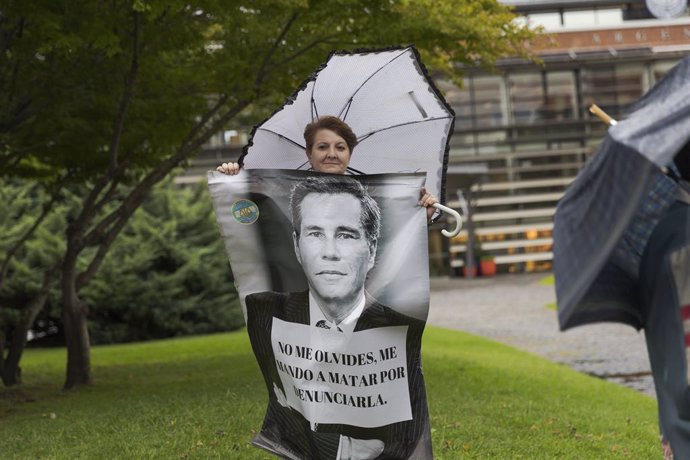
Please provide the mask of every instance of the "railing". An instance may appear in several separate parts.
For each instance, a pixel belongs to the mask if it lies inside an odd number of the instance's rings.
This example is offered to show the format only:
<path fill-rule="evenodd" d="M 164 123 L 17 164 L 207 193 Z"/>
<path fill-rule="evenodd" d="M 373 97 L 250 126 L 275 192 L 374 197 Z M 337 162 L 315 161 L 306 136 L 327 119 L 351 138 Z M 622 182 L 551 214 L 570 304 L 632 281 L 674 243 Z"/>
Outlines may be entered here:
<path fill-rule="evenodd" d="M 472 207 L 472 218 L 475 238 L 480 244 L 473 246 L 484 256 L 491 256 L 502 271 L 517 271 L 549 269 L 552 258 L 552 240 L 553 218 L 558 200 L 562 197 L 567 187 L 594 151 L 594 146 L 555 149 L 472 156 L 453 157 L 453 164 L 484 162 L 489 166 L 489 181 L 472 187 L 469 194 Z M 449 264 L 452 269 L 458 269 L 465 266 L 468 240 L 467 230 L 463 230 L 448 246 Z M 464 191 L 463 196 L 454 195 L 448 190 L 449 206 L 456 208 L 466 206 L 468 191 Z"/>

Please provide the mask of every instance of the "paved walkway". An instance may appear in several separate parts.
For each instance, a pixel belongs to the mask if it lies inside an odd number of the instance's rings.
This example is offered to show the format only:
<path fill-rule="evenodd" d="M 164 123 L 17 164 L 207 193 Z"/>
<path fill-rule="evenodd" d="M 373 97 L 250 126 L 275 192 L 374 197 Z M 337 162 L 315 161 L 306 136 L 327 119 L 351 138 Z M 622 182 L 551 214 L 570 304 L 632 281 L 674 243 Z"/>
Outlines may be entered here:
<path fill-rule="evenodd" d="M 644 335 L 628 326 L 612 323 L 583 326 L 560 333 L 555 311 L 545 306 L 555 303 L 554 287 L 542 285 L 540 281 L 549 274 L 532 274 L 500 275 L 492 278 L 478 278 L 470 280 L 459 278 L 435 278 L 431 280 L 431 305 L 428 324 L 456 329 L 482 336 L 543 356 L 553 361 L 565 364 L 579 371 L 610 380 L 654 397 L 654 391 L 646 349 Z"/>

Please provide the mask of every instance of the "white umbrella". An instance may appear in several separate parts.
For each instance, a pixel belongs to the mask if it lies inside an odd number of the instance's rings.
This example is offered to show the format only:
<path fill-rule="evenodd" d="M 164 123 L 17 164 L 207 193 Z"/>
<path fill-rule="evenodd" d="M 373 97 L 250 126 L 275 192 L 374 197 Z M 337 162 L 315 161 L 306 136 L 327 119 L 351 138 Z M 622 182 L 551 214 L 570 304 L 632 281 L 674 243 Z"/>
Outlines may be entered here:
<path fill-rule="evenodd" d="M 240 159 L 242 166 L 252 169 L 308 169 L 303 134 L 305 126 L 319 116 L 330 115 L 339 117 L 352 128 L 359 141 L 351 159 L 349 172 L 353 174 L 368 174 L 427 171 L 426 188 L 443 202 L 444 196 L 445 173 L 448 161 L 449 139 L 453 131 L 454 113 L 433 83 L 413 46 L 407 48 L 355 53 L 334 52 L 271 117 L 254 128 L 251 139 Z"/>

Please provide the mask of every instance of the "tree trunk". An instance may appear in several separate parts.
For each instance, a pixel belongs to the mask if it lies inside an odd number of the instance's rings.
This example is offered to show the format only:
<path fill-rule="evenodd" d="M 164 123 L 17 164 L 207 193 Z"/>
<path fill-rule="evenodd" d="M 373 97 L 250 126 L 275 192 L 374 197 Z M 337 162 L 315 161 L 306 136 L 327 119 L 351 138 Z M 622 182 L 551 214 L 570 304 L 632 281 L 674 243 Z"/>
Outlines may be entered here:
<path fill-rule="evenodd" d="M 4 361 L 0 369 L 0 376 L 5 386 L 9 387 L 21 383 L 21 367 L 19 366 L 27 341 L 27 334 L 34 322 L 37 316 L 43 308 L 48 297 L 52 283 L 52 275 L 47 275 L 41 291 L 36 295 L 27 308 L 23 311 L 21 319 L 12 332 L 12 338 L 10 342 L 7 357 L 3 360 L 0 354 L 0 361 Z"/>
<path fill-rule="evenodd" d="M 5 327 L 1 322 L 0 324 L 0 375 L 3 375 L 4 369 L 4 363 L 5 357 L 4 353 L 6 336 L 5 334 L 4 327 Z"/>
<path fill-rule="evenodd" d="M 67 358 L 66 377 L 64 389 L 70 389 L 84 385 L 92 384 L 90 362 L 90 343 L 87 325 L 87 316 L 88 312 L 86 306 L 79 298 L 76 286 L 77 273 L 76 268 L 77 254 L 72 241 L 68 241 L 68 245 L 62 271 L 63 323 L 67 349 Z"/>
<path fill-rule="evenodd" d="M 8 349 L 7 356 L 4 361 L 1 374 L 0 376 L 4 385 L 10 387 L 21 383 L 21 368 L 19 364 L 26 342 L 26 331 L 23 330 L 22 324 L 18 324 L 12 331 L 12 337 Z"/>
<path fill-rule="evenodd" d="M 86 313 L 83 307 L 79 305 L 82 302 L 77 299 L 77 305 L 69 306 L 65 305 L 65 309 L 63 313 L 63 320 L 68 354 L 67 359 L 66 378 L 63 389 L 71 389 L 79 386 L 91 384 L 90 353 L 90 344 L 86 318 Z"/>

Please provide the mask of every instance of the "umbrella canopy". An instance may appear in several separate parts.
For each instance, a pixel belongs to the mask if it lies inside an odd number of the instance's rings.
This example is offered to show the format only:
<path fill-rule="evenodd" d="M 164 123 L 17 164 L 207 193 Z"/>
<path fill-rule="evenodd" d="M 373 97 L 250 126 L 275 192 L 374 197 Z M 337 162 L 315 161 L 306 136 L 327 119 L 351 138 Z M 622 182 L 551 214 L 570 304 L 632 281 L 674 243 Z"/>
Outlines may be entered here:
<path fill-rule="evenodd" d="M 325 63 L 310 76 L 279 110 L 253 130 L 251 139 L 239 161 L 248 169 L 308 169 L 303 135 L 305 126 L 320 116 L 330 115 L 339 117 L 351 127 L 359 140 L 351 159 L 349 172 L 366 174 L 427 171 L 426 188 L 442 200 L 449 146 L 449 139 L 453 129 L 454 113 L 431 80 L 414 47 L 358 53 L 332 52 Z"/>
<path fill-rule="evenodd" d="M 560 328 L 564 329 L 583 324 L 601 321 L 618 321 L 641 329 L 643 322 L 637 294 L 638 274 L 641 255 L 656 224 L 676 197 L 678 183 L 662 171 L 690 138 L 690 57 L 678 64 L 653 88 L 633 106 L 630 115 L 611 128 L 590 162 L 584 167 L 559 203 L 554 219 L 554 269 Z"/>

